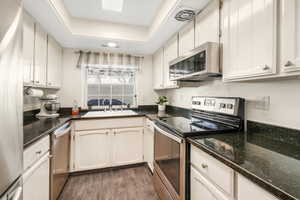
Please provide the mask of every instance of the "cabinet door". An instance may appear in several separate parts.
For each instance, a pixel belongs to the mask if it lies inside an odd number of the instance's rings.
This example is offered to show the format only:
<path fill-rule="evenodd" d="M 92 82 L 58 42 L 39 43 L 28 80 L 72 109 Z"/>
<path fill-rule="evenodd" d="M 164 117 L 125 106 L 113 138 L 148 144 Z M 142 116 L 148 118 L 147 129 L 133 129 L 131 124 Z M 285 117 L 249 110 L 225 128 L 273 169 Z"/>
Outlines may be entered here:
<path fill-rule="evenodd" d="M 237 189 L 238 187 L 237 194 L 237 199 L 242 200 L 251 200 L 255 199 L 266 200 L 279 200 L 272 195 L 261 188 L 244 177 L 240 175 L 238 175 L 238 183 Z M 249 195 L 250 194 L 252 195 Z"/>
<path fill-rule="evenodd" d="M 62 50 L 58 43 L 51 37 L 49 35 L 48 40 L 48 46 L 47 73 L 47 86 L 52 87 L 59 88 L 61 85 L 61 70 L 62 54 Z"/>
<path fill-rule="evenodd" d="M 23 76 L 24 74 L 23 79 L 24 85 L 29 85 L 33 84 L 34 78 L 33 80 L 34 66 L 34 49 L 35 25 L 33 19 L 25 12 L 24 11 L 23 20 Z"/>
<path fill-rule="evenodd" d="M 223 44 L 223 72 L 224 70 L 223 76 L 225 80 L 240 79 L 244 79 L 269 75 L 276 74 L 276 47 L 277 41 L 276 37 L 277 33 L 276 27 L 277 19 L 277 0 L 268 0 L 264 1 L 260 0 L 242 0 L 238 1 L 234 0 L 224 0 L 223 17 L 223 34 L 222 38 Z"/>
<path fill-rule="evenodd" d="M 219 42 L 220 18 L 219 0 L 213 0 L 208 6 L 205 10 L 203 10 L 200 14 L 196 16 L 195 29 L 195 46 L 197 47 L 207 42 Z"/>
<path fill-rule="evenodd" d="M 42 29 L 40 25 L 36 24 L 35 37 L 35 47 L 34 66 L 34 79 L 35 85 L 42 86 L 46 86 L 46 76 L 47 56 L 47 33 Z"/>
<path fill-rule="evenodd" d="M 300 73 L 300 4 L 299 0 L 281 0 L 281 24 L 282 22 L 281 29 L 281 71 L 288 73 L 296 72 Z"/>
<path fill-rule="evenodd" d="M 179 33 L 179 42 L 178 40 L 179 47 L 178 45 L 179 51 L 179 56 L 182 56 L 186 54 L 193 49 L 194 49 L 195 45 L 195 36 L 194 21 L 192 21 L 183 28 Z"/>
<path fill-rule="evenodd" d="M 106 167 L 110 166 L 110 146 L 111 142 L 110 141 L 109 130 L 98 130 L 94 131 L 83 131 L 75 132 L 75 170 L 84 170 L 100 168 Z"/>
<path fill-rule="evenodd" d="M 155 132 L 151 131 L 147 126 L 144 131 L 144 161 L 147 162 L 147 163 L 149 167 L 152 171 L 153 173 L 154 165 L 153 167 L 154 155 L 154 133 Z"/>
<path fill-rule="evenodd" d="M 23 176 L 24 177 L 23 190 L 23 199 L 26 200 L 49 200 L 49 187 L 50 189 L 49 181 L 50 183 L 49 176 L 50 178 L 49 171 L 49 167 L 50 163 L 48 158 L 42 162 L 38 167 L 31 172 L 32 171 L 25 172 Z"/>
<path fill-rule="evenodd" d="M 125 165 L 130 164 L 136 163 L 143 162 L 143 128 L 125 128 L 123 129 L 119 129 L 113 130 L 113 136 L 114 134 L 112 141 L 113 146 L 112 153 L 112 162 L 113 166 Z"/>
<path fill-rule="evenodd" d="M 211 183 L 205 178 L 193 167 L 191 167 L 190 182 L 190 186 L 191 186 L 190 190 L 191 200 L 229 200 L 229 198 L 221 192 L 216 188 L 215 188 L 213 184 Z M 246 199 L 241 199 L 244 200 Z"/>
<path fill-rule="evenodd" d="M 164 73 L 163 62 L 163 48 L 160 48 L 153 56 L 153 85 L 154 89 L 159 89 L 163 88 L 163 77 Z"/>
<path fill-rule="evenodd" d="M 176 81 L 172 81 L 170 80 L 169 71 L 169 62 L 177 58 L 178 56 L 178 42 L 177 35 L 176 35 L 170 40 L 169 40 L 164 48 L 164 87 L 166 88 L 170 87 L 174 87 L 178 84 L 177 83 Z"/>

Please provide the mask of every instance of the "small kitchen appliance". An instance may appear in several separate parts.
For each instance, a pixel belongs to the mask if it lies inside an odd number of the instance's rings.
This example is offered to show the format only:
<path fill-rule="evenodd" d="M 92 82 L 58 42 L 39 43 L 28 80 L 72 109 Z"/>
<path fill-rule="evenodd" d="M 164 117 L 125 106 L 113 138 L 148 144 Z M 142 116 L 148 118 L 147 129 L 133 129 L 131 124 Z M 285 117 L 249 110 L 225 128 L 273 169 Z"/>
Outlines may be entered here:
<path fill-rule="evenodd" d="M 58 97 L 55 95 L 47 95 L 40 98 L 41 103 L 41 107 L 40 112 L 35 116 L 37 117 L 54 118 L 59 116 L 59 114 L 57 113 L 60 108 L 60 103 L 58 101 Z"/>

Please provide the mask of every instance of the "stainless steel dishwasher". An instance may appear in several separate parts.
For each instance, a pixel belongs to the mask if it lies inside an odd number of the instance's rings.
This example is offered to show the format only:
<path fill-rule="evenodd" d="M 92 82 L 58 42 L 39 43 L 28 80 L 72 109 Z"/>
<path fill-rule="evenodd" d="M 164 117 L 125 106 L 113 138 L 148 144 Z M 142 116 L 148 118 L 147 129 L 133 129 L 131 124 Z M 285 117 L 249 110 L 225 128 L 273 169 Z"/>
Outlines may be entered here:
<path fill-rule="evenodd" d="M 50 173 L 51 179 L 51 200 L 56 200 L 59 196 L 68 178 L 69 174 L 70 149 L 71 129 L 71 125 L 69 121 L 55 131 L 54 132 L 51 136 L 51 155 L 53 156 L 51 160 L 51 175 Z"/>

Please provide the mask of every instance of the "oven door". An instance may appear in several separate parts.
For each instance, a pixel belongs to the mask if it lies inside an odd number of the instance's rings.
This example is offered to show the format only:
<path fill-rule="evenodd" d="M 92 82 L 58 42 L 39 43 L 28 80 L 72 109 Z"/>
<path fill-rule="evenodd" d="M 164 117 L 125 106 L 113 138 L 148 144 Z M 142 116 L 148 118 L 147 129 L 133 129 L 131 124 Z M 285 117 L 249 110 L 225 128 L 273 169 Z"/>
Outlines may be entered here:
<path fill-rule="evenodd" d="M 155 123 L 155 138 L 154 151 L 155 169 L 161 180 L 164 184 L 171 195 L 174 199 L 178 199 L 181 195 L 182 190 L 181 188 L 184 183 L 183 183 L 185 155 L 183 150 L 185 149 L 183 145 L 184 141 L 183 139 L 173 134 L 169 131 L 164 130 L 162 127 Z"/>

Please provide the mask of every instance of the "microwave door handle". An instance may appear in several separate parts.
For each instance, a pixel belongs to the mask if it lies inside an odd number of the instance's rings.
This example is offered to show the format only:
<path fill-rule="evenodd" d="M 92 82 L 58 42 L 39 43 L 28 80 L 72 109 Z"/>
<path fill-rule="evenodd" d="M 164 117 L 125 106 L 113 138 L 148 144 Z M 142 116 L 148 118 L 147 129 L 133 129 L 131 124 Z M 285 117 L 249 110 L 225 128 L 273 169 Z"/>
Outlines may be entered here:
<path fill-rule="evenodd" d="M 182 143 L 182 139 L 176 136 L 165 131 L 160 128 L 155 124 L 154 125 L 155 129 L 160 133 L 179 143 Z"/>

